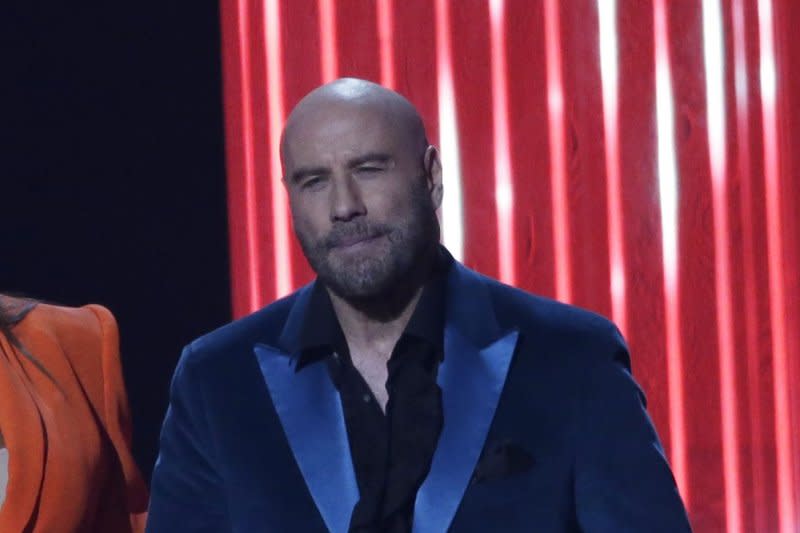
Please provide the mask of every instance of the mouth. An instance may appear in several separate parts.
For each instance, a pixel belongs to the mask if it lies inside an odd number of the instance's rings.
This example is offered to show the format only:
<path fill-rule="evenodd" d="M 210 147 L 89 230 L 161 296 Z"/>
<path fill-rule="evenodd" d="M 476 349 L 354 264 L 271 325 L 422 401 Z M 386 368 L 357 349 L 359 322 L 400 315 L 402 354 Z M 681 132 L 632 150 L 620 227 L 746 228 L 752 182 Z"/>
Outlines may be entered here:
<path fill-rule="evenodd" d="M 377 235 L 355 236 L 342 238 L 335 243 L 332 247 L 335 250 L 340 250 L 345 251 L 356 250 L 371 245 L 383 236 L 382 234 L 375 234 Z"/>

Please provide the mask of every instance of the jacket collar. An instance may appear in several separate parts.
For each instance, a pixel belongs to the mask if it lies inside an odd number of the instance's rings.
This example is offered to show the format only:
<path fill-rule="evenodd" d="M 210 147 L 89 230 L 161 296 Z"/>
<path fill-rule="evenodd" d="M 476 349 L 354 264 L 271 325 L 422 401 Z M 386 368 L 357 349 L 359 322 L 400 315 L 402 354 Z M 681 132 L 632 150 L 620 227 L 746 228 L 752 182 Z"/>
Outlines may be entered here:
<path fill-rule="evenodd" d="M 446 531 L 452 522 L 484 445 L 503 388 L 517 340 L 517 331 L 503 331 L 498 324 L 487 280 L 454 261 L 446 279 L 445 354 L 437 378 L 443 397 L 444 424 L 428 476 L 418 492 L 415 504 L 414 531 Z M 254 350 L 273 403 L 306 484 L 328 528 L 333 532 L 347 531 L 351 511 L 359 498 L 341 402 L 322 361 L 310 364 L 297 371 L 302 326 L 315 285 L 311 284 L 299 290 L 276 345 L 257 344 Z"/>
<path fill-rule="evenodd" d="M 443 249 L 448 256 L 450 266 L 445 279 L 446 292 L 445 319 L 446 328 L 456 330 L 466 339 L 476 346 L 485 346 L 498 339 L 503 332 L 498 324 L 490 294 L 483 276 L 467 268 L 452 258 L 447 251 Z M 309 307 L 314 299 L 313 295 L 315 291 L 323 290 L 319 281 L 315 280 L 297 291 L 295 300 L 288 315 L 275 347 L 296 359 L 303 347 L 302 336 L 306 320 L 309 315 Z"/>

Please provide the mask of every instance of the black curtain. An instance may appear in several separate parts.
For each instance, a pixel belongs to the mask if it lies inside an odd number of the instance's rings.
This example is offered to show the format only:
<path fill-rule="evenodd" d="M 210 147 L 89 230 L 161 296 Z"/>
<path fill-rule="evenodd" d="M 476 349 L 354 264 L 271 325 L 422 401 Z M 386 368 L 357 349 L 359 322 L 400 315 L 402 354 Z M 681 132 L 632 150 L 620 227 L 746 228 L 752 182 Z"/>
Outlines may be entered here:
<path fill-rule="evenodd" d="M 19 2 L 2 8 L 2 103 L 0 151 L 0 292 L 18 293 L 71 306 L 99 302 L 114 311 L 120 325 L 123 364 L 134 420 L 134 454 L 148 480 L 157 451 L 158 430 L 166 408 L 169 380 L 183 344 L 231 319 L 222 115 L 219 7 L 215 1 L 166 2 Z"/>

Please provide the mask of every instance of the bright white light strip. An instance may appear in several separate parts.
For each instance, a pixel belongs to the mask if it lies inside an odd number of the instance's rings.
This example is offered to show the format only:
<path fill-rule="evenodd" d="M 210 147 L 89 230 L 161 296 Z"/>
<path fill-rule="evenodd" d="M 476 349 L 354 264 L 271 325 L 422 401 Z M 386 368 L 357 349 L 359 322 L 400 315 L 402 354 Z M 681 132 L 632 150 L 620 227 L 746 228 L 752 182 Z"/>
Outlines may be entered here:
<path fill-rule="evenodd" d="M 758 0 L 760 64 L 760 80 L 761 88 L 765 191 L 766 200 L 770 311 L 770 319 L 772 331 L 773 391 L 775 424 L 778 493 L 777 498 L 779 529 L 780 533 L 796 533 L 799 519 L 796 514 L 793 476 L 794 472 L 792 443 L 791 408 L 789 396 L 789 375 L 784 290 L 783 250 L 781 220 L 781 202 L 776 90 L 777 86 L 772 4 L 772 0 Z"/>
<path fill-rule="evenodd" d="M 241 78 L 242 132 L 245 189 L 247 270 L 246 274 L 247 292 L 248 300 L 244 303 L 247 314 L 262 307 L 263 294 L 260 276 L 260 243 L 258 237 L 258 208 L 254 162 L 254 151 L 252 109 L 252 79 L 250 69 L 250 55 L 249 51 L 250 35 L 248 29 L 249 12 L 247 2 L 243 0 L 237 0 L 237 17 L 240 57 Z"/>
<path fill-rule="evenodd" d="M 715 284 L 720 380 L 720 393 L 722 432 L 723 472 L 725 495 L 725 507 L 727 533 L 742 533 L 738 443 L 736 379 L 734 352 L 730 259 L 727 189 L 726 121 L 725 110 L 726 100 L 724 78 L 725 58 L 722 15 L 719 0 L 703 0 L 702 4 L 708 140 L 710 168 L 712 184 L 712 199 L 714 226 Z"/>
<path fill-rule="evenodd" d="M 393 27 L 393 0 L 377 0 L 376 9 L 377 22 L 379 42 L 381 73 L 381 85 L 389 88 L 394 89 L 395 85 L 393 47 L 394 42 Z"/>
<path fill-rule="evenodd" d="M 666 0 L 654 0 L 657 144 L 657 159 L 662 235 L 662 253 L 664 276 L 665 318 L 667 349 L 671 461 L 680 492 L 688 508 L 691 503 L 689 491 L 683 392 L 683 377 L 680 323 L 678 256 L 678 174 L 676 162 L 676 150 L 674 142 L 674 110 L 669 52 L 669 39 L 667 27 Z"/>
<path fill-rule="evenodd" d="M 450 27 L 447 0 L 436 0 L 436 30 L 438 81 L 437 85 L 438 99 L 439 139 L 443 172 L 443 186 L 444 192 L 441 213 L 443 243 L 457 261 L 464 261 L 463 200 L 460 161 L 460 155 L 457 120 L 453 81 L 450 42 Z"/>
<path fill-rule="evenodd" d="M 657 158 L 662 232 L 662 247 L 666 281 L 669 288 L 673 289 L 677 287 L 678 227 L 677 211 L 678 193 L 678 172 L 675 158 L 676 154 L 674 140 L 674 115 L 670 68 L 667 61 L 659 61 L 656 66 L 656 108 L 658 134 L 657 145 L 658 154 Z"/>
<path fill-rule="evenodd" d="M 439 129 L 441 156 L 443 171 L 443 185 L 444 193 L 441 211 L 442 223 L 442 237 L 443 243 L 457 261 L 464 261 L 463 205 L 458 133 L 452 82 L 449 73 L 440 73 L 438 82 L 439 118 Z"/>
<path fill-rule="evenodd" d="M 508 116 L 507 88 L 505 48 L 504 0 L 490 0 L 490 21 L 493 135 L 495 186 L 495 201 L 497 213 L 498 239 L 498 255 L 499 277 L 502 282 L 512 285 L 516 284 L 516 264 L 513 223 L 513 187 L 511 177 L 512 168 L 511 161 Z"/>
<path fill-rule="evenodd" d="M 600 41 L 601 74 L 603 87 L 604 107 L 607 100 L 611 106 L 617 107 L 618 81 L 618 47 L 617 38 L 618 34 L 616 21 L 617 15 L 617 9 L 616 0 L 598 0 L 598 6 Z"/>
<path fill-rule="evenodd" d="M 721 11 L 718 0 L 702 0 L 704 53 L 706 85 L 707 124 L 712 179 L 724 183 L 726 167 L 725 102 L 724 77 L 724 56 Z"/>
<path fill-rule="evenodd" d="M 733 0 L 733 12 L 734 46 L 735 62 L 736 66 L 735 71 L 735 86 L 737 105 L 743 109 L 747 107 L 748 75 L 747 71 L 746 50 L 745 18 L 743 0 Z"/>
<path fill-rule="evenodd" d="M 760 75 L 761 94 L 764 105 L 771 107 L 775 106 L 776 86 L 776 79 L 772 24 L 772 4 L 771 0 L 759 0 L 758 4 L 759 24 L 761 32 L 760 39 L 761 50 Z"/>
<path fill-rule="evenodd" d="M 744 305 L 742 312 L 745 317 L 748 387 L 747 392 L 748 398 L 757 399 L 762 398 L 761 356 L 759 344 L 760 331 L 759 324 L 765 318 L 757 311 L 756 274 L 753 217 L 753 195 L 751 183 L 753 178 L 750 156 L 751 149 L 748 65 L 747 56 L 748 37 L 746 33 L 745 0 L 732 0 L 732 7 L 735 93 L 736 97 L 736 131 L 738 159 L 737 173 L 740 183 L 739 197 L 742 232 L 744 287 L 743 285 Z M 752 530 L 759 532 L 768 530 L 767 523 L 772 504 L 767 495 L 765 454 L 768 448 L 764 443 L 763 419 L 771 417 L 773 413 L 763 412 L 759 401 L 748 401 L 748 406 L 751 450 L 749 463 L 752 474 L 752 485 L 751 507 L 753 515 Z"/>
<path fill-rule="evenodd" d="M 598 0 L 597 5 L 598 9 L 604 126 L 606 170 L 609 253 L 610 265 L 610 288 L 612 308 L 612 318 L 624 335 L 627 333 L 626 293 L 626 276 L 625 271 L 623 217 L 622 213 L 620 159 L 619 149 L 618 54 L 617 9 L 616 0 Z"/>
<path fill-rule="evenodd" d="M 321 67 L 323 83 L 327 83 L 334 80 L 338 74 L 337 28 L 336 25 L 336 6 L 334 0 L 318 0 L 318 20 L 320 31 L 320 51 Z"/>
<path fill-rule="evenodd" d="M 269 178 L 271 190 L 273 229 L 273 253 L 275 272 L 275 280 L 276 299 L 288 294 L 294 289 L 292 278 L 292 259 L 290 249 L 288 200 L 282 181 L 282 170 L 279 157 L 279 145 L 284 119 L 282 62 L 281 53 L 280 14 L 278 0 L 266 0 L 265 9 L 265 35 L 268 95 L 270 157 L 271 161 Z"/>
<path fill-rule="evenodd" d="M 560 30 L 560 2 L 556 0 L 544 0 L 545 59 L 546 66 L 548 123 L 549 134 L 551 194 L 555 272 L 555 295 L 558 300 L 569 303 L 572 299 L 572 288 L 569 205 L 568 196 L 568 174 L 566 158 L 566 142 L 562 64 L 562 54 Z"/>

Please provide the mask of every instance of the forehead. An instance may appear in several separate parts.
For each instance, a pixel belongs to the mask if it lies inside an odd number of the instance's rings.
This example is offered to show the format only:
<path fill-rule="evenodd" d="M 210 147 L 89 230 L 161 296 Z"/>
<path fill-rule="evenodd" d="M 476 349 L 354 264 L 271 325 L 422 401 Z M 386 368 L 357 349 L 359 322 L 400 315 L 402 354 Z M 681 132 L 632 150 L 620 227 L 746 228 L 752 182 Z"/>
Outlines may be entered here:
<path fill-rule="evenodd" d="M 380 152 L 394 155 L 403 151 L 408 145 L 408 135 L 399 120 L 393 120 L 391 114 L 382 109 L 371 106 L 344 104 L 336 104 L 306 110 L 298 116 L 291 118 L 284 135 L 283 150 L 283 158 L 286 165 L 310 162 L 334 162 L 342 158 L 355 157 L 368 152 Z"/>

